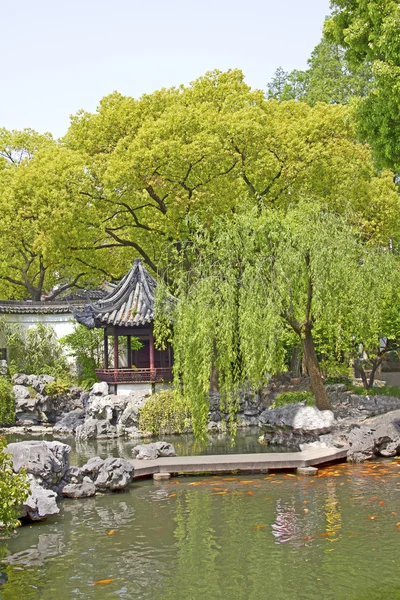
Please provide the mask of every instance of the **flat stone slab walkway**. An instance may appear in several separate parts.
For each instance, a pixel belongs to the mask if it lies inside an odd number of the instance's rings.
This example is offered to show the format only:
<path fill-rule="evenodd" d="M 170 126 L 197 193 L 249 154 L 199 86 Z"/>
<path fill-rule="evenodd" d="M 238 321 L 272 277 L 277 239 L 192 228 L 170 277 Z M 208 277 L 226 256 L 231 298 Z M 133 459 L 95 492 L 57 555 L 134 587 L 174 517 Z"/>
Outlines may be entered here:
<path fill-rule="evenodd" d="M 154 460 L 139 460 L 134 458 L 131 462 L 135 465 L 134 478 L 150 476 L 156 473 L 220 473 L 233 471 L 248 472 L 286 469 L 295 469 L 299 467 L 318 466 L 328 463 L 345 460 L 347 456 L 347 449 L 329 448 L 313 448 L 300 452 L 275 453 L 241 454 L 190 456 L 161 458 Z"/>

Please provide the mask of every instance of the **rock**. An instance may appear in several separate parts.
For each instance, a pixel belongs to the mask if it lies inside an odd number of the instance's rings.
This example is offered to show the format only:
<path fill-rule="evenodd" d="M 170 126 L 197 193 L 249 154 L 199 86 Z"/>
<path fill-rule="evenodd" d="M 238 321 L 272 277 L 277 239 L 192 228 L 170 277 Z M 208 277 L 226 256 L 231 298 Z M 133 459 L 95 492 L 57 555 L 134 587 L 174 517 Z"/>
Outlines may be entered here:
<path fill-rule="evenodd" d="M 362 425 L 356 426 L 351 430 L 347 437 L 350 448 L 348 454 L 348 459 L 354 462 L 358 462 L 372 458 L 379 455 L 388 457 L 400 454 L 400 410 L 397 410 L 365 420 Z"/>
<path fill-rule="evenodd" d="M 103 466 L 104 460 L 97 456 L 98 457 L 92 457 L 85 465 L 80 468 L 80 470 L 83 475 L 87 475 L 93 480 L 96 478 L 102 466 Z"/>
<path fill-rule="evenodd" d="M 170 457 L 177 456 L 173 445 L 170 443 L 164 441 L 160 441 L 152 444 L 156 449 L 158 452 L 160 457 Z"/>
<path fill-rule="evenodd" d="M 296 404 L 265 410 L 260 416 L 260 422 L 264 425 L 268 425 L 276 427 L 288 427 L 297 430 L 316 432 L 326 432 L 330 430 L 335 421 L 333 412 L 329 410 L 321 411 L 315 407 L 311 407 L 300 404 Z"/>
<path fill-rule="evenodd" d="M 75 433 L 78 426 L 82 425 L 85 417 L 84 410 L 76 409 L 66 414 L 54 425 L 53 432 L 56 435 L 72 435 Z"/>
<path fill-rule="evenodd" d="M 86 418 L 82 424 L 77 426 L 75 431 L 77 440 L 81 440 L 86 441 L 86 440 L 95 438 L 97 433 L 97 423 L 96 419 L 90 418 Z"/>
<path fill-rule="evenodd" d="M 81 469 L 82 474 L 87 476 L 93 481 L 97 491 L 107 491 L 105 490 L 115 491 L 122 490 L 130 484 L 133 478 L 134 468 L 133 464 L 125 459 L 117 458 L 110 458 L 103 460 L 99 457 L 94 457 L 87 462 Z"/>
<path fill-rule="evenodd" d="M 160 442 L 138 445 L 133 448 L 132 452 L 134 458 L 142 460 L 152 460 L 156 459 L 160 457 L 169 457 L 176 456 L 175 450 L 172 444 L 167 442 L 161 441 Z"/>
<path fill-rule="evenodd" d="M 21 515 L 22 518 L 26 517 L 34 521 L 42 521 L 51 516 L 59 514 L 59 509 L 56 501 L 57 495 L 54 491 L 46 489 L 39 485 L 33 477 L 31 480 L 31 493 L 23 505 Z"/>
<path fill-rule="evenodd" d="M 25 374 L 21 373 L 17 373 L 12 376 L 12 381 L 14 385 L 18 385 L 23 386 L 30 385 L 29 376 Z"/>
<path fill-rule="evenodd" d="M 90 396 L 105 396 L 109 394 L 109 388 L 107 383 L 105 382 L 98 382 L 93 385 L 90 391 Z"/>
<path fill-rule="evenodd" d="M 143 444 L 134 447 L 132 451 L 134 458 L 141 460 L 153 460 L 159 458 L 159 451 L 155 448 L 153 444 Z"/>
<path fill-rule="evenodd" d="M 299 445 L 300 449 L 300 451 L 305 451 L 310 449 L 321 448 L 325 448 L 329 447 L 327 443 L 324 441 L 316 441 L 312 442 L 306 443 Z"/>
<path fill-rule="evenodd" d="M 158 473 L 154 473 L 153 476 L 153 480 L 155 481 L 159 481 L 168 480 L 171 478 L 171 474 L 166 472 L 162 472 Z"/>
<path fill-rule="evenodd" d="M 36 440 L 27 441 L 12 443 L 7 446 L 7 451 L 11 454 L 13 462 L 13 470 L 18 473 L 21 468 L 26 468 L 28 474 L 40 479 L 44 487 L 52 489 L 62 480 L 69 466 L 69 455 L 72 448 L 64 443 L 53 441 L 51 442 Z"/>
<path fill-rule="evenodd" d="M 55 381 L 55 377 L 46 374 L 42 374 L 38 376 L 38 379 L 43 383 L 47 385 L 47 384 L 52 383 Z"/>
<path fill-rule="evenodd" d="M 23 385 L 19 384 L 15 384 L 13 387 L 13 391 L 15 398 L 17 406 L 25 400 L 30 399 L 30 392 L 28 388 Z"/>
<path fill-rule="evenodd" d="M 65 497 L 77 499 L 78 498 L 84 498 L 94 496 L 96 492 L 96 488 L 92 480 L 88 477 L 84 477 L 82 483 L 71 483 L 64 486 L 61 490 L 61 494 Z"/>
<path fill-rule="evenodd" d="M 7 362 L 6 360 L 0 360 L 0 376 L 7 376 L 8 371 L 8 367 Z"/>
<path fill-rule="evenodd" d="M 301 475 L 312 476 L 316 476 L 318 473 L 318 468 L 310 466 L 308 467 L 299 467 L 296 469 L 297 473 Z"/>

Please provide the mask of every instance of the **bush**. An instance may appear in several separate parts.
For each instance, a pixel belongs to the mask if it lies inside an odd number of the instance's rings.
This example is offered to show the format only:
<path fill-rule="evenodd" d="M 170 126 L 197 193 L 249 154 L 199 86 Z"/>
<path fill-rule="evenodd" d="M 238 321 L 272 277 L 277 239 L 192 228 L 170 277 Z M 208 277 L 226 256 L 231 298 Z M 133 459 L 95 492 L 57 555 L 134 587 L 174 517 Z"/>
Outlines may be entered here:
<path fill-rule="evenodd" d="M 280 394 L 276 397 L 274 402 L 271 408 L 281 407 L 290 404 L 294 404 L 304 402 L 306 406 L 315 406 L 315 399 L 314 395 L 310 392 L 302 391 L 296 392 L 285 392 Z"/>
<path fill-rule="evenodd" d="M 173 390 L 161 391 L 151 396 L 140 411 L 140 429 L 143 431 L 148 431 L 156 435 L 163 433 L 177 432 L 181 433 L 184 429 L 188 427 L 190 422 L 190 412 L 188 408 L 176 401 Z"/>
<path fill-rule="evenodd" d="M 15 423 L 15 400 L 14 395 L 12 390 L 12 386 L 9 382 L 5 377 L 0 377 L 0 425 L 7 425 Z"/>
<path fill-rule="evenodd" d="M 331 376 L 333 377 L 328 377 L 324 380 L 324 384 L 326 385 L 339 384 L 344 384 L 347 386 L 351 385 L 351 378 L 348 376 Z"/>
<path fill-rule="evenodd" d="M 61 345 L 58 341 L 53 327 L 44 325 L 40 323 L 36 326 L 25 330 L 17 326 L 2 323 L 2 328 L 5 335 L 5 340 L 8 353 L 8 366 L 11 375 L 19 372 L 22 373 L 39 375 L 42 374 L 48 374 L 57 377 L 67 374 L 69 370 L 67 362 L 63 354 Z"/>
<path fill-rule="evenodd" d="M 0 524 L 0 530 L 7 532 L 19 525 L 18 517 L 20 513 L 19 508 L 27 498 L 29 493 L 29 484 L 25 470 L 20 470 L 18 474 L 15 474 L 12 469 L 12 460 L 10 455 L 3 451 L 7 443 L 4 438 L 0 438 Z"/>
<path fill-rule="evenodd" d="M 51 397 L 55 397 L 68 392 L 70 388 L 70 382 L 65 380 L 57 379 L 52 382 L 47 384 L 45 388 L 45 393 Z"/>
<path fill-rule="evenodd" d="M 379 395 L 400 397 L 400 386 L 390 386 L 374 387 L 370 389 L 366 389 L 362 387 L 352 384 L 348 386 L 349 390 L 358 395 L 369 396 L 375 396 Z"/>

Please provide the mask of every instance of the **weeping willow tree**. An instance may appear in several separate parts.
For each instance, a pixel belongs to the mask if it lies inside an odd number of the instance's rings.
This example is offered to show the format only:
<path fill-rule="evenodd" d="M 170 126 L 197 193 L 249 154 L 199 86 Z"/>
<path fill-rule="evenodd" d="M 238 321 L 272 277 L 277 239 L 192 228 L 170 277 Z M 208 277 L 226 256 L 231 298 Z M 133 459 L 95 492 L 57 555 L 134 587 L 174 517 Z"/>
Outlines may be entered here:
<path fill-rule="evenodd" d="M 379 314 L 388 297 L 392 298 L 398 271 L 395 257 L 383 249 L 366 246 L 361 237 L 342 217 L 328 213 L 314 204 L 302 204 L 283 213 L 277 210 L 237 217 L 232 221 L 220 221 L 210 230 L 200 230 L 191 243 L 192 267 L 188 270 L 182 269 L 176 283 L 175 294 L 178 298 L 173 313 L 172 337 L 176 388 L 181 399 L 191 406 L 195 433 L 200 434 L 206 430 L 209 407 L 210 379 L 216 373 L 224 409 L 234 418 L 237 409 L 239 387 L 249 383 L 256 389 L 265 383 L 269 376 L 285 368 L 285 342 L 290 334 L 295 335 L 301 344 L 317 407 L 322 410 L 329 407 L 317 356 L 316 339 L 323 339 L 325 352 L 334 357 L 354 346 L 356 339 L 378 339 L 383 327 Z M 158 330 L 162 330 L 166 317 L 159 309 Z M 162 307 L 161 291 L 158 303 Z"/>

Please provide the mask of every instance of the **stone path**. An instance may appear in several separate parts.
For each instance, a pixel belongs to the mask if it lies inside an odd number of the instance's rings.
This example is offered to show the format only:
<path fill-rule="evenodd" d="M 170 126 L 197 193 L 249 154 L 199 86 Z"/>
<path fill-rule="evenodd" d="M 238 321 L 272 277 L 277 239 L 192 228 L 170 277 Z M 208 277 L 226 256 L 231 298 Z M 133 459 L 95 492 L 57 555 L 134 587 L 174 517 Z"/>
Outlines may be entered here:
<path fill-rule="evenodd" d="M 347 449 L 329 448 L 313 448 L 302 452 L 276 453 L 241 454 L 193 456 L 159 458 L 155 460 L 132 460 L 135 469 L 134 478 L 150 476 L 156 473 L 221 473 L 233 471 L 247 472 L 288 469 L 313 466 L 318 467 L 328 463 L 346 460 L 347 454 Z"/>

